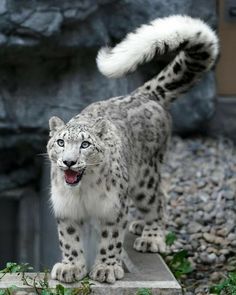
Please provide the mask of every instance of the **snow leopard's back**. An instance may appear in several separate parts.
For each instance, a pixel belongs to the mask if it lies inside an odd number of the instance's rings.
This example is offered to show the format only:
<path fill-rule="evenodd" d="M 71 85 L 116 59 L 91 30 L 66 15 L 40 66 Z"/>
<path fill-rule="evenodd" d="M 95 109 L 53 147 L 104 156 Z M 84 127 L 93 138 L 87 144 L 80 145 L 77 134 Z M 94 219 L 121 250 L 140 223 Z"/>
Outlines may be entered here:
<path fill-rule="evenodd" d="M 127 153 L 127 159 L 132 165 L 132 170 L 134 165 L 140 165 L 144 162 L 151 161 L 152 158 L 155 158 L 155 152 L 160 152 L 164 151 L 170 134 L 171 126 L 171 119 L 168 111 L 160 104 L 148 95 L 142 95 L 139 93 L 134 93 L 132 95 L 117 97 L 104 101 L 97 102 L 90 105 L 82 111 L 78 117 L 79 121 L 83 117 L 90 118 L 102 117 L 111 121 L 116 126 L 119 131 L 119 136 L 121 139 Z"/>

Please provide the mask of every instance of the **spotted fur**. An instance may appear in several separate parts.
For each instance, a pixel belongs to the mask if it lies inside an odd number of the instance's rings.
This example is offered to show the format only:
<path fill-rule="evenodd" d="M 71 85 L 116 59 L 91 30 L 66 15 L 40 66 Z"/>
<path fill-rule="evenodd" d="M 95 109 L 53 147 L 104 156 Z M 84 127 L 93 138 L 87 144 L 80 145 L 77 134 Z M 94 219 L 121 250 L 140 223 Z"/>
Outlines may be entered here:
<path fill-rule="evenodd" d="M 122 257 L 124 234 L 127 224 L 128 203 L 131 198 L 143 218 L 130 224 L 130 231 L 141 236 L 135 240 L 134 247 L 137 251 L 165 252 L 165 199 L 162 191 L 160 169 L 169 139 L 171 122 L 167 107 L 172 100 L 181 93 L 187 90 L 200 78 L 203 73 L 211 68 L 215 61 L 218 53 L 218 40 L 213 31 L 202 21 L 183 16 L 173 16 L 168 18 L 158 19 L 127 36 L 125 40 L 112 49 L 103 49 L 99 52 L 97 60 L 100 71 L 110 77 L 117 77 L 136 69 L 139 64 L 151 60 L 155 54 L 164 54 L 175 51 L 176 56 L 170 64 L 155 77 L 129 95 L 91 104 L 66 124 L 56 116 L 50 119 L 50 139 L 47 146 L 49 156 L 51 160 L 51 200 L 57 221 L 60 245 L 63 255 L 62 262 L 55 265 L 52 271 L 52 277 L 68 283 L 86 275 L 88 270 L 84 257 L 82 224 L 93 217 L 100 226 L 100 242 L 97 250 L 95 263 L 90 272 L 90 277 L 101 282 L 113 283 L 124 276 Z M 69 185 L 65 180 L 69 169 L 72 173 Z M 78 177 L 74 178 L 74 172 Z"/>

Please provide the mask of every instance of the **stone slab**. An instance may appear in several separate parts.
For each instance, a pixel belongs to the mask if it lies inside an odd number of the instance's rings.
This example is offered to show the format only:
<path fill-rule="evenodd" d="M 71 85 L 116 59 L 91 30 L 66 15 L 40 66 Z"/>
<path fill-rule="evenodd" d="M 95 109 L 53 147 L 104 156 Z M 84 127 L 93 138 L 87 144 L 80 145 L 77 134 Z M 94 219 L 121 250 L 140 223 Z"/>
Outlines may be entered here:
<path fill-rule="evenodd" d="M 127 295 L 136 294 L 137 290 L 141 288 L 147 288 L 151 289 L 153 295 L 157 294 L 160 295 L 175 295 L 182 294 L 180 285 L 179 284 L 174 277 L 163 260 L 160 255 L 149 253 L 137 253 L 132 247 L 135 236 L 130 234 L 128 234 L 125 240 L 125 248 L 129 257 L 127 259 L 131 261 L 133 271 L 131 272 L 126 271 L 124 278 L 112 285 L 90 281 L 95 284 L 92 287 L 92 294 L 100 295 L 104 294 L 109 295 Z M 0 282 L 0 289 L 4 289 L 14 285 L 18 286 L 20 290 L 24 290 L 28 292 L 33 291 L 28 287 L 23 285 L 20 279 L 20 277 L 15 274 L 7 274 Z M 62 284 L 69 288 L 77 288 L 81 283 L 74 283 L 72 284 Z M 59 282 L 55 280 L 50 280 L 50 286 L 55 287 Z M 39 275 L 43 277 L 43 274 Z"/>

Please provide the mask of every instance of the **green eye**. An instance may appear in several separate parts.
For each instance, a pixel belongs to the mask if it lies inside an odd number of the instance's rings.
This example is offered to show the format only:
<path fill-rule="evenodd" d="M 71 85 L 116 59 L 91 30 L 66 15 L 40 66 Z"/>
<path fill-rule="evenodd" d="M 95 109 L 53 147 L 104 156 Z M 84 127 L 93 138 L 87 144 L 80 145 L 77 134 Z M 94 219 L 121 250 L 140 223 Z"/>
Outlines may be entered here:
<path fill-rule="evenodd" d="M 64 140 L 60 139 L 59 140 L 58 138 L 57 143 L 60 147 L 64 147 Z"/>
<path fill-rule="evenodd" d="M 86 141 L 83 141 L 81 145 L 81 148 L 85 149 L 86 148 L 87 148 L 91 145 L 90 142 Z"/>

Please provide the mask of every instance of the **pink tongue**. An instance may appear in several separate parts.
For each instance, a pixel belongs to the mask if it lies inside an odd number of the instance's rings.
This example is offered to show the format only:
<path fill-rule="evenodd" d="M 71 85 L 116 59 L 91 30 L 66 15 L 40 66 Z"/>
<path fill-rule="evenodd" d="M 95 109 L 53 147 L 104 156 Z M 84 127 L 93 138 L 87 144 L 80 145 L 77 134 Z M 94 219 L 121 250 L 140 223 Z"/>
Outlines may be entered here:
<path fill-rule="evenodd" d="M 65 173 L 65 179 L 67 183 L 72 184 L 76 183 L 77 181 L 77 177 L 80 173 L 70 170 L 66 170 Z"/>

